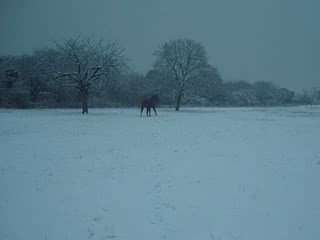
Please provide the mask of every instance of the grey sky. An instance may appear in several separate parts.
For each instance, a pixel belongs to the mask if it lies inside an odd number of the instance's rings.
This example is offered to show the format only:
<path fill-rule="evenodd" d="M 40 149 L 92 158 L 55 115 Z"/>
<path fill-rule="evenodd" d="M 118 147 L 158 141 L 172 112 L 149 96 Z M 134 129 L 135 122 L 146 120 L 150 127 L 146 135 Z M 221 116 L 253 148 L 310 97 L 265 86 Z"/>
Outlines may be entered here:
<path fill-rule="evenodd" d="M 314 86 L 320 87 L 320 31 L 319 27 L 320 19 L 320 1 L 316 0 L 168 0 L 0 0 L 0 54 L 11 54 L 30 53 L 33 49 L 50 45 L 50 40 L 59 40 L 82 33 L 86 35 L 90 34 L 112 40 L 119 40 L 122 46 L 126 48 L 133 65 L 137 71 L 144 72 L 151 67 L 153 60 L 152 52 L 161 42 L 172 39 L 186 37 L 199 41 L 204 44 L 207 49 L 211 63 L 219 68 L 225 80 L 270 80 L 281 86 L 295 89 L 308 88 Z"/>

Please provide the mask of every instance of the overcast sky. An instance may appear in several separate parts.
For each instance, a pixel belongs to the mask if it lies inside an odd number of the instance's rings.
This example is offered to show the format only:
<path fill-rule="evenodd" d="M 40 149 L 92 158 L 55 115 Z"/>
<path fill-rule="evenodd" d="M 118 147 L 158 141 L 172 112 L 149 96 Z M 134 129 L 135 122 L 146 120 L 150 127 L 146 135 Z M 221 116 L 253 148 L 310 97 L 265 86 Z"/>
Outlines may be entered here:
<path fill-rule="evenodd" d="M 225 80 L 247 80 L 251 81 L 262 80 L 272 81 L 281 87 L 288 87 L 296 90 L 316 86 L 320 87 L 320 0 L 161 0 L 0 0 L 0 54 L 12 54 L 31 53 L 33 49 L 50 45 L 52 40 L 59 40 L 80 34 L 97 36 L 112 40 L 118 40 L 126 50 L 136 70 L 143 73 L 151 67 L 154 59 L 152 53 L 157 46 L 164 41 L 184 37 L 191 38 L 200 42 L 205 46 L 208 52 L 210 63 L 217 66 Z"/>

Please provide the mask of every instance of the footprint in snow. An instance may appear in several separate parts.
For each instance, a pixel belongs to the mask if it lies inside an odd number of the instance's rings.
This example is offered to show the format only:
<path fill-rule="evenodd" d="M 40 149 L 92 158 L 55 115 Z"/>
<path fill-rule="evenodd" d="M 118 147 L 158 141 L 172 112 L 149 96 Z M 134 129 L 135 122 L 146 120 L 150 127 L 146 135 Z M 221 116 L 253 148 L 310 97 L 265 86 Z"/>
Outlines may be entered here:
<path fill-rule="evenodd" d="M 95 222 L 101 222 L 102 218 L 103 217 L 94 217 L 93 220 Z"/>
<path fill-rule="evenodd" d="M 113 234 L 108 234 L 107 236 L 106 234 L 106 239 L 115 239 L 117 237 Z"/>
<path fill-rule="evenodd" d="M 87 237 L 90 239 L 94 237 L 95 235 L 95 231 L 92 229 L 88 229 L 89 236 Z"/>
<path fill-rule="evenodd" d="M 162 203 L 162 206 L 168 209 L 175 211 L 176 209 L 177 208 L 173 205 L 169 203 Z"/>

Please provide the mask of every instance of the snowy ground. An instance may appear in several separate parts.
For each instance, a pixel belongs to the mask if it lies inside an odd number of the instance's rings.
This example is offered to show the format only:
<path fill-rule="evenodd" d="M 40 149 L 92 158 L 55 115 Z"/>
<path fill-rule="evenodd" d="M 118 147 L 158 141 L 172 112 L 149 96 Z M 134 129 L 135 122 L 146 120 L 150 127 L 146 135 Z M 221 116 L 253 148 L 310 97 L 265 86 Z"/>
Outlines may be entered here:
<path fill-rule="evenodd" d="M 320 107 L 296 107 L 290 108 L 187 109 L 179 112 L 159 108 L 157 117 L 139 117 L 138 109 L 91 109 L 89 115 L 81 115 L 79 110 L 0 110 L 0 240 L 76 240 L 88 239 L 109 240 L 154 240 L 161 239 L 184 240 L 188 239 L 215 240 L 316 240 L 320 238 Z"/>

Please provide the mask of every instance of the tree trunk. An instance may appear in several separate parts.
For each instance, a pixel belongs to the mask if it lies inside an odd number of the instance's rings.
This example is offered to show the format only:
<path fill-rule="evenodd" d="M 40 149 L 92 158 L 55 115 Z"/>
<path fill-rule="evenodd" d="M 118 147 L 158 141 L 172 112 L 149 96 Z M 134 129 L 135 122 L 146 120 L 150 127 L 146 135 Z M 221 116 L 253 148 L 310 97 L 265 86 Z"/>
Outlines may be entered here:
<path fill-rule="evenodd" d="M 182 93 L 178 93 L 180 94 L 178 95 L 175 109 L 177 111 L 179 111 L 181 101 L 182 95 Z"/>
<path fill-rule="evenodd" d="M 87 94 L 83 94 L 82 97 L 82 114 L 86 113 L 87 115 L 88 113 L 88 96 Z"/>

